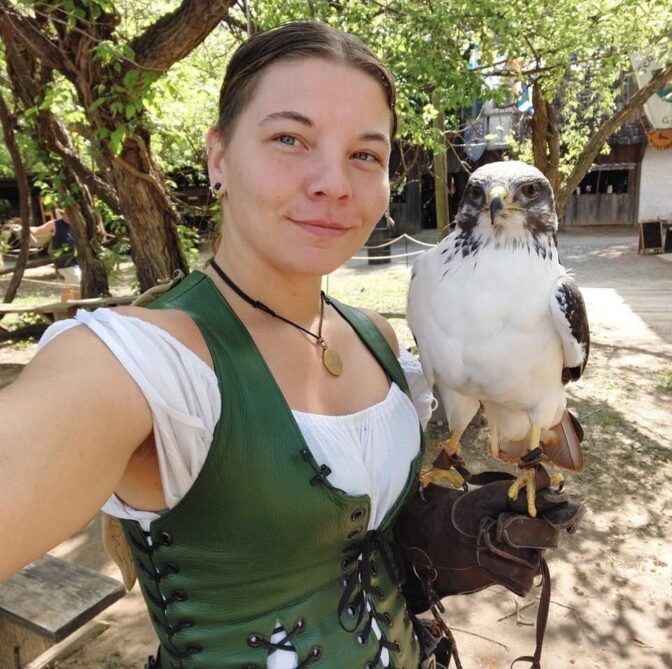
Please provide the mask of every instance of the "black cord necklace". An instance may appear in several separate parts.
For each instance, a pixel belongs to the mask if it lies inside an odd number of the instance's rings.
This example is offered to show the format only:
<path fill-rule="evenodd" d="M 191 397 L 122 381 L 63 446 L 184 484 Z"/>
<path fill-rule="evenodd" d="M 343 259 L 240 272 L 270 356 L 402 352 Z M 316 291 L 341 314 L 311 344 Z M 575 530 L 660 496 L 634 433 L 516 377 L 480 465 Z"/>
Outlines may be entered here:
<path fill-rule="evenodd" d="M 329 349 L 322 335 L 322 330 L 324 318 L 324 306 L 327 299 L 323 291 L 320 292 L 320 316 L 317 334 L 290 320 L 276 313 L 269 307 L 263 303 L 250 297 L 236 284 L 232 280 L 213 259 L 209 259 L 209 263 L 221 279 L 241 298 L 253 307 L 296 328 L 315 339 L 317 344 L 322 348 L 322 359 L 325 369 L 334 376 L 340 376 L 343 369 L 343 364 L 340 355 L 333 350 Z"/>

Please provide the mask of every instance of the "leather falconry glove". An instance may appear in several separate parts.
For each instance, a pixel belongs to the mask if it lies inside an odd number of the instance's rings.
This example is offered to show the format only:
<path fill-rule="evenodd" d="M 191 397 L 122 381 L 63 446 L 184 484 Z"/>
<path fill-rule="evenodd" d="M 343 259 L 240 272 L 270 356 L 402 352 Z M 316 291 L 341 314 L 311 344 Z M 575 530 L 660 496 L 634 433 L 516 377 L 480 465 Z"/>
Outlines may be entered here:
<path fill-rule="evenodd" d="M 395 536 L 400 549 L 405 572 L 403 590 L 410 611 L 417 614 L 433 609 L 436 618 L 441 608 L 440 599 L 448 595 L 472 593 L 496 584 L 502 585 L 519 596 L 525 595 L 532 587 L 536 576 L 543 575 L 543 586 L 537 622 L 537 649 L 534 657 L 517 658 L 532 663 L 533 668 L 540 668 L 541 645 L 550 601 L 550 576 L 543 555 L 546 550 L 557 547 L 561 531 L 574 532 L 584 511 L 583 505 L 569 500 L 564 492 L 546 488 L 537 492 L 537 518 L 528 516 L 524 495 L 512 502 L 507 494 L 511 481 L 501 480 L 467 491 L 433 485 L 415 493 L 404 505 L 396 521 Z"/>

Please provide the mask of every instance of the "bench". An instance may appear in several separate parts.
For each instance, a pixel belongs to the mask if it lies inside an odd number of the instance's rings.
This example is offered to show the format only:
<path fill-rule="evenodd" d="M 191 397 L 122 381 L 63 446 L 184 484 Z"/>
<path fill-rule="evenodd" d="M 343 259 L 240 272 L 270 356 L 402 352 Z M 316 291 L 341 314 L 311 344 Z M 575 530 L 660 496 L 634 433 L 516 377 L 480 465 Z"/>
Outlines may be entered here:
<path fill-rule="evenodd" d="M 29 313 L 38 315 L 48 323 L 67 318 L 73 317 L 78 308 L 93 309 L 99 307 L 107 307 L 131 304 L 139 296 L 133 295 L 119 296 L 77 299 L 55 302 L 47 304 L 35 304 L 29 305 L 8 303 L 10 304 L 0 303 L 0 315 Z"/>
<path fill-rule="evenodd" d="M 125 589 L 121 583 L 87 568 L 47 555 L 32 563 L 0 584 L 0 669 L 41 669 L 53 661 L 73 652 L 81 643 L 104 630 L 106 625 L 91 619 L 125 595 Z"/>

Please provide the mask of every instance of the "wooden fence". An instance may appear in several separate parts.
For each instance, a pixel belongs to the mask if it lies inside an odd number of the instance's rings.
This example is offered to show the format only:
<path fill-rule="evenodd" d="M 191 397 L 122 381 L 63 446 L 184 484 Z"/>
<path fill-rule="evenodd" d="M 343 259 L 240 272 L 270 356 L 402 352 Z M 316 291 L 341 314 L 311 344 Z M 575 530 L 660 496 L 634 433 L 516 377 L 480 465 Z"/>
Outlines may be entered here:
<path fill-rule="evenodd" d="M 633 225 L 637 224 L 636 197 L 630 193 L 587 193 L 578 195 L 574 194 L 567 206 L 563 222 L 563 226 L 610 225 Z"/>

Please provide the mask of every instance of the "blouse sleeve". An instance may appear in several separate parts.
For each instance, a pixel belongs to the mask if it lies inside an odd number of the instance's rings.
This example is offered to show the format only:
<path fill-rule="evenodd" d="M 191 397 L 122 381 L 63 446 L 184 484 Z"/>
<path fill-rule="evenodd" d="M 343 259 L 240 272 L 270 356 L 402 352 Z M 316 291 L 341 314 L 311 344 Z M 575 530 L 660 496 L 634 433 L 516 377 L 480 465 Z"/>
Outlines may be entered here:
<path fill-rule="evenodd" d="M 432 392 L 425 378 L 419 361 L 409 352 L 402 348 L 398 359 L 408 383 L 412 401 L 418 414 L 423 430 L 425 429 L 433 412 L 437 405 L 437 401 Z"/>
<path fill-rule="evenodd" d="M 221 405 L 219 390 L 215 373 L 203 360 L 165 330 L 141 319 L 122 315 L 108 309 L 101 308 L 91 313 L 80 309 L 73 319 L 58 322 L 48 328 L 39 344 L 43 346 L 64 331 L 79 325 L 87 327 L 103 341 L 141 390 L 152 412 L 154 436 L 164 494 L 168 508 L 172 508 L 185 494 L 200 472 L 206 457 L 220 413 Z M 150 520 L 158 514 L 134 510 L 114 495 L 102 509 L 117 517 Z"/>

